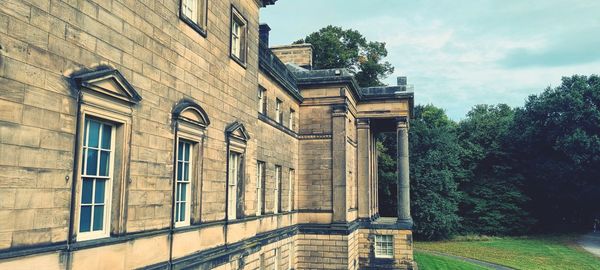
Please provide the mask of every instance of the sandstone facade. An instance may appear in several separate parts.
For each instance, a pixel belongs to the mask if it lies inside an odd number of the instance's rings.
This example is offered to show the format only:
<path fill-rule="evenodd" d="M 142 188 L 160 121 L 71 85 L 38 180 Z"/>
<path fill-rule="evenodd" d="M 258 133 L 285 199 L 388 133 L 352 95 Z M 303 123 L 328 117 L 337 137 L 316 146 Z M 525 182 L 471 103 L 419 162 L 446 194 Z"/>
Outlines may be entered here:
<path fill-rule="evenodd" d="M 410 224 L 401 222 L 378 223 L 375 132 L 406 129 L 412 108 L 412 93 L 394 88 L 375 91 L 360 88 L 346 70 L 312 70 L 310 44 L 268 49 L 268 39 L 259 41 L 259 11 L 277 0 L 199 0 L 195 7 L 204 14 L 185 15 L 182 5 L 189 0 L 9 0 L 0 2 L 0 269 L 359 269 L 386 265 L 392 268 L 413 268 Z M 377 260 L 372 239 L 374 234 L 394 235 L 393 260 Z M 240 56 L 232 56 L 234 13 L 242 28 Z M 91 124 L 102 123 L 100 133 L 113 139 L 93 145 Z M 98 167 L 90 166 L 91 151 L 106 152 L 106 156 L 99 155 Z M 105 216 L 91 214 L 91 225 L 84 222 L 88 205 Z M 177 221 L 179 200 L 186 206 L 184 221 Z M 86 202 L 86 183 L 93 183 L 93 201 Z M 258 90 L 262 89 L 267 110 L 260 112 Z M 182 158 L 181 142 L 190 144 L 189 158 Z M 239 154 L 236 173 L 232 179 L 232 153 Z M 188 184 L 189 192 L 184 200 L 179 186 Z M 103 160 L 108 160 L 107 175 L 101 174 Z M 103 229 L 84 234 L 85 226 Z M 180 176 L 184 170 L 189 182 Z M 265 164 L 261 175 L 258 164 Z M 178 169 L 188 163 L 190 169 Z"/>

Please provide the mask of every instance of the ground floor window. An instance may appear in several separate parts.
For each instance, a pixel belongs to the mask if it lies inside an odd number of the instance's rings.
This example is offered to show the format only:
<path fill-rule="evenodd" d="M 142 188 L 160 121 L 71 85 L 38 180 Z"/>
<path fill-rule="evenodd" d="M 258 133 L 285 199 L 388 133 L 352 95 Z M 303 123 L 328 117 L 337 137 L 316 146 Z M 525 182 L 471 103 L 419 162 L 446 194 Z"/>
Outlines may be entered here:
<path fill-rule="evenodd" d="M 375 235 L 375 256 L 379 258 L 393 258 L 393 235 Z"/>
<path fill-rule="evenodd" d="M 228 183 L 228 219 L 232 220 L 237 218 L 237 212 L 238 190 L 238 186 L 241 176 L 240 170 L 242 159 L 242 154 L 235 152 L 230 152 L 229 156 L 229 160 Z"/>
<path fill-rule="evenodd" d="M 82 148 L 81 193 L 80 202 L 79 225 L 79 238 L 91 238 L 107 236 L 110 217 L 110 201 L 112 186 L 112 171 L 114 156 L 114 139 L 115 127 L 110 123 L 98 120 L 94 118 L 86 117 L 84 127 L 84 132 Z"/>
<path fill-rule="evenodd" d="M 184 226 L 190 224 L 190 209 L 191 189 L 190 185 L 191 181 L 192 163 L 192 157 L 191 152 L 193 148 L 193 144 L 183 140 L 178 141 L 177 158 L 176 179 L 175 202 L 175 222 L 176 226 Z"/>

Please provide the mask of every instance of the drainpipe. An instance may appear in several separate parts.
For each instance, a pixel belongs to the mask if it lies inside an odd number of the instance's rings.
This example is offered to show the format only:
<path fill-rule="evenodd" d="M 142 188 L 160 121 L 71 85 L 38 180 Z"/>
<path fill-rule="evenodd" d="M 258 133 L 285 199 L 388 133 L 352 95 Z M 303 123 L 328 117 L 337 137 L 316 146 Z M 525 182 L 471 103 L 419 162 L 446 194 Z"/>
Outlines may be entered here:
<path fill-rule="evenodd" d="M 172 185 L 171 208 L 171 219 L 169 233 L 169 254 L 168 269 L 172 269 L 173 265 L 173 242 L 175 223 L 174 215 L 175 213 L 175 209 L 176 175 L 177 162 L 178 132 L 178 122 L 173 118 L 174 124 L 174 134 L 175 132 L 174 146 L 175 152 L 174 150 L 173 162 Z"/>
<path fill-rule="evenodd" d="M 80 114 L 82 101 L 82 95 L 80 91 L 78 91 L 77 98 L 76 123 L 75 137 L 74 144 L 74 150 L 73 171 L 71 181 L 71 190 L 69 220 L 69 225 L 67 238 L 66 243 L 66 249 L 67 255 L 66 268 L 70 269 L 71 254 L 70 254 L 72 241 L 72 237 L 74 233 L 74 212 L 75 214 L 76 187 L 77 173 L 79 169 L 79 151 L 80 131 L 81 127 L 80 122 L 81 118 Z M 69 181 L 68 176 L 66 180 Z"/>

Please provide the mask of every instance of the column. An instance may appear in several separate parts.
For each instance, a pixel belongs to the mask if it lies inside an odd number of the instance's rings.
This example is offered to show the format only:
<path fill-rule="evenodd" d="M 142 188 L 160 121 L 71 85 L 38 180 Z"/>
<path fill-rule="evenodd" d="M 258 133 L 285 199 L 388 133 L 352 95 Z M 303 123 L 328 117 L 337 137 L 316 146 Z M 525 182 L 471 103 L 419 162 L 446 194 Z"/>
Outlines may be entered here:
<path fill-rule="evenodd" d="M 398 218 L 398 222 L 411 227 L 413 223 L 410 212 L 410 190 L 409 167 L 409 152 L 408 131 L 409 125 L 407 116 L 398 119 L 396 128 L 397 136 L 397 163 L 398 179 L 397 184 Z"/>
<path fill-rule="evenodd" d="M 346 142 L 347 137 L 346 133 L 347 113 L 348 109 L 345 104 L 333 105 L 332 120 L 332 166 L 332 186 L 333 190 L 332 194 L 333 212 L 333 222 L 346 222 L 346 213 L 347 209 L 346 204 Z"/>
<path fill-rule="evenodd" d="M 371 161 L 370 154 L 371 142 L 370 138 L 371 134 L 370 129 L 370 123 L 369 119 L 356 119 L 357 127 L 358 139 L 358 167 L 357 171 L 358 183 L 358 214 L 359 218 L 370 218 L 370 202 L 369 204 L 370 196 L 369 180 L 371 171 Z"/>

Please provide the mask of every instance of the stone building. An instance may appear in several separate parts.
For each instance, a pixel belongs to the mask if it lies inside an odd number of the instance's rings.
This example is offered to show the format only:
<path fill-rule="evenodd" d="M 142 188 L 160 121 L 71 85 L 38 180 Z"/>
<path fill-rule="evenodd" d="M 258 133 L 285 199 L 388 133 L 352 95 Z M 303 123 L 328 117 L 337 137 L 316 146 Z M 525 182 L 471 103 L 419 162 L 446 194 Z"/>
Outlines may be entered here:
<path fill-rule="evenodd" d="M 306 44 L 268 48 L 269 26 L 259 24 L 259 9 L 275 4 L 275 0 L 0 0 L 0 269 L 412 269 L 413 264 L 408 169 L 408 120 L 411 116 L 413 95 L 404 84 L 391 87 L 361 88 L 346 69 L 318 70 L 312 69 L 312 47 Z M 378 217 L 376 132 L 396 132 L 399 142 L 398 219 Z"/>

